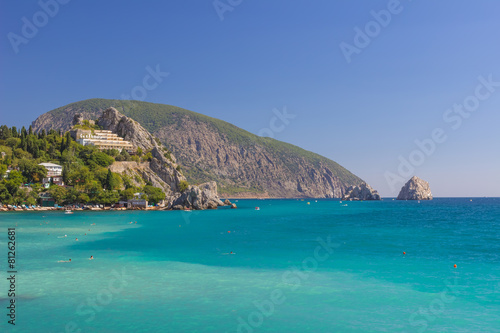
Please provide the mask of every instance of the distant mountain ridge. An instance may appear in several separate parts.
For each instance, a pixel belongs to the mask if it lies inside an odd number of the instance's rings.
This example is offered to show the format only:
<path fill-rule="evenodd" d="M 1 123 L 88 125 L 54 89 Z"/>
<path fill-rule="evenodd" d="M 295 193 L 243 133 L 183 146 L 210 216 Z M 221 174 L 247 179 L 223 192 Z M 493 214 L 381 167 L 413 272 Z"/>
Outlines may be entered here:
<path fill-rule="evenodd" d="M 353 174 L 332 160 L 290 144 L 269 138 L 260 137 L 226 122 L 175 106 L 135 101 L 99 99 L 89 99 L 64 106 L 48 112 L 37 118 L 32 125 L 35 131 L 54 129 L 70 130 L 74 114 L 82 114 L 85 119 L 97 119 L 107 107 L 114 107 L 143 126 L 173 152 L 182 166 L 184 174 L 190 183 L 203 183 L 209 181 L 217 181 L 221 196 L 246 197 L 313 197 L 340 198 L 345 194 L 348 187 L 363 184 L 363 180 Z"/>

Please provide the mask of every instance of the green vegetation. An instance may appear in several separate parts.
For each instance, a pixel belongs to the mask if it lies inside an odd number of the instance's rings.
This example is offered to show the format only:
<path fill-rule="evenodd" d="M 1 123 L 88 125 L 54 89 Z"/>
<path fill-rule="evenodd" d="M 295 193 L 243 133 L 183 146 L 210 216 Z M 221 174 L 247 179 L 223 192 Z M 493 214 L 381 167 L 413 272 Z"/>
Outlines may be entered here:
<path fill-rule="evenodd" d="M 121 176 L 107 168 L 117 160 L 132 160 L 131 156 L 125 151 L 120 152 L 116 150 L 101 151 L 93 146 L 83 146 L 74 141 L 68 133 L 52 130 L 47 133 L 43 130 L 35 134 L 31 129 L 27 132 L 24 126 L 19 132 L 15 127 L 9 128 L 5 125 L 0 127 L 0 203 L 5 204 L 21 204 L 36 205 L 41 194 L 46 191 L 59 205 L 68 204 L 84 204 L 88 203 L 109 205 L 117 203 L 120 199 L 125 200 L 131 199 L 135 193 L 143 193 L 155 204 L 166 198 L 161 189 L 150 186 L 138 187 L 133 186 L 128 176 Z M 38 164 L 48 162 L 63 166 L 62 179 L 66 186 L 59 186 L 49 183 L 49 189 L 42 186 L 43 179 L 47 177 L 47 168 Z M 143 179 L 138 177 L 138 183 L 144 183 Z M 145 158 L 150 158 L 146 153 Z"/>
<path fill-rule="evenodd" d="M 187 181 L 183 180 L 179 182 L 179 188 L 180 192 L 183 192 L 188 188 L 189 184 Z"/>

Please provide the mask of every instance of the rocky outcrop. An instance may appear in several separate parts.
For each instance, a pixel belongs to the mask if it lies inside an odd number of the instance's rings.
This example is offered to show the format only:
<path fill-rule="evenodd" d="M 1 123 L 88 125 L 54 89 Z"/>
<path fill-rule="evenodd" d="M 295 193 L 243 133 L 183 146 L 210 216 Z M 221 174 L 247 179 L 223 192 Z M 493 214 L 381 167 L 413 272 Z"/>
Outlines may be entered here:
<path fill-rule="evenodd" d="M 109 168 L 115 172 L 119 172 L 130 176 L 130 178 L 135 179 L 135 174 L 152 183 L 156 187 L 162 188 L 166 195 L 167 208 L 214 209 L 220 206 L 224 206 L 224 203 L 218 198 L 216 182 L 206 183 L 198 186 L 194 185 L 190 185 L 183 193 L 179 193 L 180 185 L 180 181 L 186 181 L 186 179 L 178 169 L 178 165 L 175 162 L 175 157 L 165 147 L 137 122 L 130 118 L 125 116 L 114 108 L 109 108 L 103 111 L 96 123 L 103 129 L 112 131 L 133 144 L 137 148 L 141 148 L 144 153 L 151 152 L 153 158 L 148 162 L 116 162 Z M 79 116 L 78 122 L 82 121 Z"/>
<path fill-rule="evenodd" d="M 107 108 L 97 120 L 97 124 L 105 130 L 110 130 L 132 143 L 136 147 L 142 149 L 143 153 L 151 152 L 153 157 L 149 163 L 149 168 L 138 168 L 142 173 L 143 177 L 151 182 L 154 186 L 162 188 L 168 196 L 179 191 L 179 186 L 180 182 L 187 179 L 177 169 L 177 165 L 173 154 L 167 153 L 167 149 L 162 146 L 159 140 L 157 140 L 138 123 L 130 118 L 123 115 L 114 108 Z"/>
<path fill-rule="evenodd" d="M 415 176 L 413 176 L 402 188 L 396 200 L 431 200 L 433 199 L 429 184 L 428 182 L 421 179 Z"/>
<path fill-rule="evenodd" d="M 342 200 L 381 200 L 380 196 L 377 191 L 372 188 L 368 185 L 368 184 L 364 183 L 359 186 L 352 186 L 347 189 L 346 193 L 342 198 Z"/>
<path fill-rule="evenodd" d="M 200 210 L 205 209 L 215 209 L 219 206 L 224 206 L 224 203 L 218 198 L 217 191 L 217 186 L 216 182 L 212 181 L 196 186 L 191 185 L 183 192 L 172 201 L 171 205 L 173 209 L 181 209 L 181 207 L 192 209 Z"/>

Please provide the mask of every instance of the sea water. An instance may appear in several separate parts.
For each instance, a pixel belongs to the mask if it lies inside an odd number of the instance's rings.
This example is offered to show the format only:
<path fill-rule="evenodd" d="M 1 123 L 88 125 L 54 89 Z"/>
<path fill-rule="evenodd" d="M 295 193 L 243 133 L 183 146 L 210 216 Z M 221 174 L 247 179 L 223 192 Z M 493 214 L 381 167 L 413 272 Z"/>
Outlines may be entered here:
<path fill-rule="evenodd" d="M 337 200 L 238 200 L 238 209 L 221 208 L 209 211 L 79 212 L 69 215 L 59 212 L 14 212 L 0 214 L 0 309 L 0 332 L 378 332 L 500 332 L 500 198 L 438 198 L 431 201 L 395 201 L 389 198 L 379 202 L 341 202 Z M 7 228 L 15 228 L 15 326 L 8 323 L 10 284 L 7 263 Z"/>

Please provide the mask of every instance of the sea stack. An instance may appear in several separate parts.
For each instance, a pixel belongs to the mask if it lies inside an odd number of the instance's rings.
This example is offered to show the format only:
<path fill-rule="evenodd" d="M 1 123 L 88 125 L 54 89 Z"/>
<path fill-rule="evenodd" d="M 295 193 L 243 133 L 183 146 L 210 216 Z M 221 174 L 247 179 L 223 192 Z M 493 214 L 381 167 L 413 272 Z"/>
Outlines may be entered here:
<path fill-rule="evenodd" d="M 370 187 L 371 186 L 365 183 L 363 183 L 358 186 L 352 186 L 348 188 L 345 194 L 342 198 L 342 200 L 381 200 L 380 196 L 377 191 Z"/>
<path fill-rule="evenodd" d="M 415 176 L 413 176 L 402 188 L 396 200 L 431 200 L 433 199 L 431 191 L 428 182 L 421 179 Z"/>

